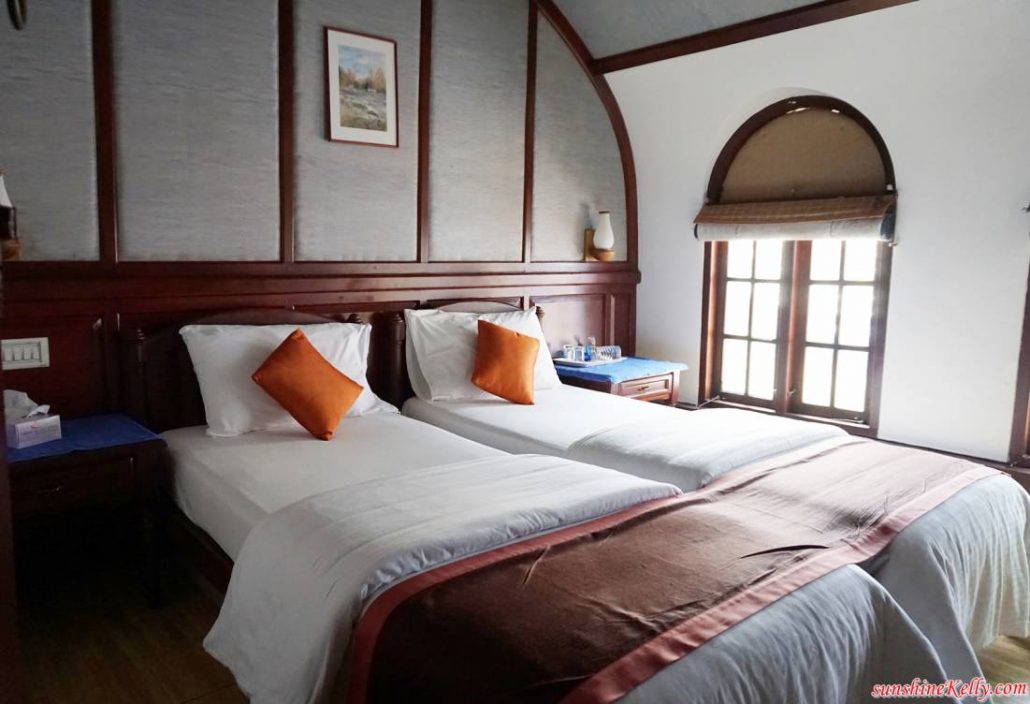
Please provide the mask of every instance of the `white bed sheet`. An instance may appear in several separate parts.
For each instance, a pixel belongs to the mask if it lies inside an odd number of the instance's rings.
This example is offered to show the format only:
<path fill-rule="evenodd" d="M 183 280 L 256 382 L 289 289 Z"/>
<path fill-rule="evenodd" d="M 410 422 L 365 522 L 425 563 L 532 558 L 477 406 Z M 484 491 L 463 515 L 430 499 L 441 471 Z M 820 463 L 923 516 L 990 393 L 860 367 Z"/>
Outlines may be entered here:
<path fill-rule="evenodd" d="M 395 476 L 421 468 L 469 460 L 501 456 L 505 453 L 392 412 L 345 419 L 331 441 L 316 440 L 303 430 L 260 431 L 230 438 L 209 437 L 202 426 L 172 430 L 163 434 L 173 458 L 173 499 L 192 522 L 205 530 L 234 561 L 250 530 L 265 516 L 306 497 L 369 480 Z"/>
<path fill-rule="evenodd" d="M 406 577 L 462 557 L 676 492 L 674 487 L 554 457 L 522 456 L 466 462 L 407 472 L 391 479 L 373 480 L 308 498 L 267 517 L 251 532 L 237 562 L 221 613 L 204 646 L 234 673 L 241 688 L 257 704 L 320 703 L 346 693 L 345 651 L 356 616 L 376 595 Z M 944 675 L 933 648 L 883 588 L 858 569 L 849 566 L 813 582 L 740 623 L 662 671 L 628 695 L 623 701 L 656 704 L 702 701 L 714 704 L 813 704 L 865 702 L 874 682 L 906 683 L 917 677 L 940 682 Z"/>
<path fill-rule="evenodd" d="M 587 435 L 628 423 L 663 422 L 682 411 L 665 406 L 633 400 L 567 385 L 563 385 L 552 389 L 536 390 L 534 405 L 520 405 L 501 400 L 443 401 L 428 402 L 418 398 L 411 398 L 404 404 L 403 413 L 408 416 L 437 426 L 484 444 L 513 453 L 539 453 L 563 456 L 574 443 Z"/>

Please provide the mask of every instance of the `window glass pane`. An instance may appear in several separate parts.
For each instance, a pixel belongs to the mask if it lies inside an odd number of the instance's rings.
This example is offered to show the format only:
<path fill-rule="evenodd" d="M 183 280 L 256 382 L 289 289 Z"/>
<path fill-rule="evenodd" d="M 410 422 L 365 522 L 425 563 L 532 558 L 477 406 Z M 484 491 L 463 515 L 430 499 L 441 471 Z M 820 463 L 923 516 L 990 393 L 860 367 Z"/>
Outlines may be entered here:
<path fill-rule="evenodd" d="M 831 344 L 835 343 L 838 289 L 836 285 L 810 285 L 809 292 L 806 337 L 807 341 Z"/>
<path fill-rule="evenodd" d="M 769 340 L 774 340 L 777 336 L 780 284 L 776 283 L 756 283 L 754 287 L 754 297 L 751 326 L 751 337 Z"/>
<path fill-rule="evenodd" d="M 845 245 L 844 278 L 849 281 L 873 281 L 875 277 L 877 255 L 880 244 L 875 240 L 848 240 Z"/>
<path fill-rule="evenodd" d="M 732 335 L 748 336 L 749 327 L 749 315 L 751 284 L 747 282 L 739 282 L 729 281 L 726 287 L 726 302 L 724 316 L 724 333 Z"/>
<path fill-rule="evenodd" d="M 771 400 L 774 394 L 775 372 L 775 359 L 776 345 L 771 343 L 757 342 L 752 342 L 750 352 L 750 372 L 748 382 L 748 394 L 752 397 Z"/>
<path fill-rule="evenodd" d="M 806 347 L 804 358 L 802 403 L 820 406 L 829 406 L 833 371 L 833 350 L 819 347 Z"/>
<path fill-rule="evenodd" d="M 839 350 L 838 355 L 837 367 L 836 390 L 834 404 L 837 408 L 861 412 L 865 411 L 865 397 L 868 369 L 868 353 L 864 352 L 845 350 Z"/>
<path fill-rule="evenodd" d="M 844 345 L 865 346 L 869 345 L 873 292 L 873 286 L 844 286 L 842 291 L 840 320 L 839 343 Z"/>
<path fill-rule="evenodd" d="M 756 241 L 755 268 L 755 278 L 771 280 L 776 280 L 780 279 L 784 242 L 775 240 Z"/>
<path fill-rule="evenodd" d="M 751 278 L 752 272 L 752 265 L 754 242 L 751 240 L 733 240 L 728 243 L 727 272 L 727 276 L 731 278 Z"/>
<path fill-rule="evenodd" d="M 840 273 L 841 242 L 832 240 L 817 240 L 812 242 L 811 249 L 811 257 L 810 276 L 811 280 L 818 280 L 835 281 L 839 279 Z"/>
<path fill-rule="evenodd" d="M 727 339 L 723 340 L 723 351 L 721 363 L 721 391 L 729 393 L 744 394 L 746 389 L 747 348 L 748 343 L 742 340 Z"/>

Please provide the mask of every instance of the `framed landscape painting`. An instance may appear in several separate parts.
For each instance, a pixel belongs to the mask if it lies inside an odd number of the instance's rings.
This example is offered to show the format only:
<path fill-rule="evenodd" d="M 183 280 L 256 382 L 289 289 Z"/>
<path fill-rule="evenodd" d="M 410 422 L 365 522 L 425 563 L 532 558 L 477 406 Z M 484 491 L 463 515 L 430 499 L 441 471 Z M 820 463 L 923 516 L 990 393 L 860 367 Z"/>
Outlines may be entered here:
<path fill-rule="evenodd" d="M 332 141 L 359 143 L 393 147 L 398 146 L 396 71 L 396 43 L 392 40 L 335 28 L 326 27 L 328 138 Z"/>

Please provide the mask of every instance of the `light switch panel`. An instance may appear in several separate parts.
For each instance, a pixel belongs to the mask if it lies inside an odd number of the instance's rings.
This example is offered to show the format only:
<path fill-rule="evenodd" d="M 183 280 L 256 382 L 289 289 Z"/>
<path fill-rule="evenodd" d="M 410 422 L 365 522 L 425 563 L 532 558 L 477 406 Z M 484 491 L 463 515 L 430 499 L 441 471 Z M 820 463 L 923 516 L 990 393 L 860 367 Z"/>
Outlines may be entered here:
<path fill-rule="evenodd" d="M 0 341 L 0 348 L 2 348 L 2 369 L 7 370 L 12 370 L 45 367 L 49 367 L 49 343 L 46 337 L 33 338 L 7 339 Z"/>

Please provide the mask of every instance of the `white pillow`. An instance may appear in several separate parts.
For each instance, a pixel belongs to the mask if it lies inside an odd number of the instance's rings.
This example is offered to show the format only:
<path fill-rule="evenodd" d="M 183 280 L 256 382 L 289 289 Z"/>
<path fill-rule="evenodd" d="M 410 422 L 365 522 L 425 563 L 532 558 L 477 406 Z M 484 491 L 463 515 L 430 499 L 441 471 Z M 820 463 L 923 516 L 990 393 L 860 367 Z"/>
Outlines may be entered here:
<path fill-rule="evenodd" d="M 252 380 L 251 376 L 288 335 L 297 329 L 301 329 L 318 352 L 339 370 L 365 388 L 346 415 L 353 416 L 397 410 L 378 398 L 369 388 L 366 372 L 371 330 L 370 324 L 326 323 L 306 325 L 188 325 L 179 330 L 187 346 L 198 380 L 204 404 L 209 435 L 221 437 L 233 436 L 257 430 L 301 428 L 291 415 Z"/>
<path fill-rule="evenodd" d="M 551 389 L 561 384 L 551 359 L 548 346 L 534 308 L 530 310 L 480 314 L 429 310 L 405 310 L 407 328 L 407 361 L 413 389 L 418 396 L 425 400 L 487 399 L 494 397 L 471 383 L 477 340 L 477 320 L 482 319 L 536 338 L 541 342 L 534 371 L 534 389 Z"/>

